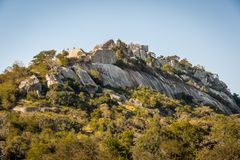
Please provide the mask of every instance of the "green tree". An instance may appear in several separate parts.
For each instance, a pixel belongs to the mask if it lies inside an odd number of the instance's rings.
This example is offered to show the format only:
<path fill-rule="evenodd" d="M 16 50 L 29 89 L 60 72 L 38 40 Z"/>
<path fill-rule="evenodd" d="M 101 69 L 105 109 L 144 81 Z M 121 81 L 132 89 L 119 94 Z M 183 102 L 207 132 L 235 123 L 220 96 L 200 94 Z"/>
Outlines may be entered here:
<path fill-rule="evenodd" d="M 12 139 L 8 141 L 7 142 L 6 151 L 6 155 L 7 159 L 24 159 L 29 148 L 30 142 L 30 141 L 27 137 L 21 136 L 16 136 Z"/>
<path fill-rule="evenodd" d="M 106 147 L 106 148 L 114 158 L 115 159 L 122 160 L 131 158 L 130 157 L 130 155 L 127 149 L 121 144 L 117 138 L 110 137 L 106 137 L 103 142 Z"/>
<path fill-rule="evenodd" d="M 61 63 L 61 65 L 66 67 L 67 66 L 70 64 L 70 60 L 66 57 L 69 53 L 67 51 L 63 50 L 62 53 L 58 54 L 56 57 Z"/>
<path fill-rule="evenodd" d="M 53 58 L 55 57 L 56 51 L 54 50 L 49 50 L 47 51 L 43 51 L 38 54 L 39 55 L 34 56 L 32 62 L 31 60 L 31 64 L 29 68 L 34 72 L 39 74 L 41 77 L 45 77 L 45 76 L 50 69 L 52 68 L 53 64 Z"/>

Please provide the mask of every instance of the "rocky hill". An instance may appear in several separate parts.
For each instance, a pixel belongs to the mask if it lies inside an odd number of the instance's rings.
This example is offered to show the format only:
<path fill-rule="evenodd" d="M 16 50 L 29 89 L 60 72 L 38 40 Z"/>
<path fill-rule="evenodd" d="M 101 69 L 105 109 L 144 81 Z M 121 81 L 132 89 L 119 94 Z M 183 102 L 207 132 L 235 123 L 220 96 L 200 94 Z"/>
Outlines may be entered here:
<path fill-rule="evenodd" d="M 10 159 L 47 160 L 59 159 L 68 160 L 153 160 L 157 159 L 172 160 L 192 159 L 203 160 L 240 160 L 240 97 L 236 94 L 231 94 L 225 83 L 219 80 L 218 76 L 207 71 L 202 66 L 194 66 L 185 59 L 181 59 L 177 56 L 159 57 L 149 50 L 148 45 L 126 44 L 119 40 L 110 40 L 105 43 L 97 46 L 88 53 L 79 48 L 66 49 L 57 54 L 55 50 L 43 51 L 36 55 L 27 67 L 17 63 L 5 70 L 0 76 L 0 159 L 6 160 Z"/>
<path fill-rule="evenodd" d="M 235 100 L 228 89 L 226 84 L 220 80 L 217 75 L 206 71 L 202 66 L 193 66 L 185 59 L 181 60 L 178 56 L 160 57 L 156 57 L 154 53 L 149 50 L 147 45 L 132 44 L 126 44 L 119 40 L 115 43 L 112 39 L 105 43 L 97 46 L 91 51 L 88 54 L 81 49 L 70 49 L 62 51 L 57 57 L 56 64 L 52 66 L 46 75 L 47 86 L 50 87 L 55 84 L 63 84 L 64 79 L 72 79 L 80 85 L 86 87 L 88 92 L 94 93 L 97 92 L 100 87 L 102 88 L 108 86 L 115 88 L 135 88 L 141 86 L 158 91 L 172 98 L 184 100 L 184 97 L 189 99 L 190 103 L 197 105 L 207 105 L 213 107 L 218 111 L 227 114 L 240 113 L 240 107 L 236 104 Z M 31 90 L 41 93 L 41 84 L 36 75 L 32 75 L 31 77 L 21 82 L 19 88 L 27 91 Z M 91 72 L 97 73 L 99 77 L 97 81 L 95 81 L 93 76 L 91 76 Z M 67 61 L 67 65 L 62 61 Z"/>

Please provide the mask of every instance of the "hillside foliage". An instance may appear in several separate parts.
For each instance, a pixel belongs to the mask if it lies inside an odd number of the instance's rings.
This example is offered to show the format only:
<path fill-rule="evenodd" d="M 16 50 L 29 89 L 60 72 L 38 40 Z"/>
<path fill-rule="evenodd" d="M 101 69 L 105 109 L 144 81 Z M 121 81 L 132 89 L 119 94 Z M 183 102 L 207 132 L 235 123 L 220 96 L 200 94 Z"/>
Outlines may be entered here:
<path fill-rule="evenodd" d="M 19 160 L 23 159 L 32 160 L 54 160 L 56 159 L 67 160 L 156 160 L 160 159 L 167 160 L 236 160 L 240 159 L 240 115 L 225 115 L 217 113 L 209 106 L 199 106 L 192 103 L 191 96 L 187 96 L 182 94 L 176 95 L 177 99 L 170 98 L 163 94 L 143 87 L 133 88 L 118 88 L 104 87 L 98 88 L 97 93 L 88 93 L 85 88 L 72 79 L 67 79 L 61 84 L 55 84 L 48 88 L 44 77 L 54 63 L 55 50 L 45 51 L 34 57 L 30 67 L 24 67 L 18 64 L 15 64 L 0 75 L 0 157 L 4 160 Z M 40 95 L 34 92 L 22 93 L 18 86 L 21 81 L 33 74 L 38 76 L 43 85 L 43 89 Z M 12 110 L 15 106 L 35 106 L 41 109 L 47 108 L 50 110 L 23 113 Z M 101 76 L 97 70 L 90 70 L 89 74 L 97 83 L 101 84 Z M 126 99 L 124 102 L 110 96 L 111 94 L 120 95 L 124 95 Z M 172 68 L 167 64 L 162 67 L 163 72 L 171 72 Z M 192 67 L 187 60 L 181 60 L 181 65 Z M 58 56 L 62 64 L 67 65 L 68 63 L 64 58 Z M 237 103 L 240 103 L 239 97 L 236 93 L 234 97 Z M 118 57 L 123 57 L 122 53 L 118 50 Z M 140 64 L 137 69 L 142 69 Z M 175 60 L 176 57 L 169 57 Z"/>

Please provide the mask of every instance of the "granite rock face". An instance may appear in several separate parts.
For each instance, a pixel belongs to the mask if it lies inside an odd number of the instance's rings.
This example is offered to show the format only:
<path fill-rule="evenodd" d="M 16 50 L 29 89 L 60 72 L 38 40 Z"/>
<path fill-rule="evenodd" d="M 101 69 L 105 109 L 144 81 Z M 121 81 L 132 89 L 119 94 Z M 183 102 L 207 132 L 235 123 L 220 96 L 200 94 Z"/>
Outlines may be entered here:
<path fill-rule="evenodd" d="M 49 87 L 55 84 L 62 84 L 63 83 L 62 78 L 64 78 L 60 75 L 53 74 L 49 73 L 51 74 L 47 74 L 46 77 L 48 87 Z"/>
<path fill-rule="evenodd" d="M 111 64 L 116 63 L 117 60 L 116 55 L 112 50 L 102 49 L 104 50 L 96 50 L 91 56 L 91 61 L 94 63 L 98 63 Z"/>
<path fill-rule="evenodd" d="M 207 72 L 200 71 L 197 71 L 194 73 L 194 77 L 201 81 L 205 86 L 213 88 L 217 90 L 222 90 L 227 91 L 227 86 L 224 82 L 220 81 L 217 75 L 215 74 L 214 74 Z"/>
<path fill-rule="evenodd" d="M 55 84 L 63 84 L 64 80 L 71 79 L 78 83 L 80 85 L 85 86 L 88 92 L 93 93 L 97 91 L 98 87 L 96 84 L 86 71 L 80 68 L 80 66 L 74 66 L 70 68 L 62 67 L 54 68 L 52 72 L 55 72 L 53 73 L 47 74 L 46 77 L 47 82 L 48 86 L 49 87 Z"/>
<path fill-rule="evenodd" d="M 145 59 L 148 57 L 148 47 L 147 45 L 143 45 L 135 44 L 132 43 L 128 45 L 128 48 L 129 52 L 132 52 L 133 56 L 144 60 Z"/>
<path fill-rule="evenodd" d="M 67 50 L 68 54 L 67 57 L 70 58 L 78 58 L 82 56 L 80 55 L 84 54 L 84 51 L 82 49 L 78 48 L 72 48 L 74 49 L 69 49 Z"/>
<path fill-rule="evenodd" d="M 74 66 L 74 70 L 75 72 L 78 76 L 82 85 L 87 87 L 87 91 L 90 93 L 95 93 L 97 91 L 98 87 L 97 85 L 90 76 L 87 71 L 86 71 L 82 69 L 78 66 Z"/>
<path fill-rule="evenodd" d="M 176 95 L 180 93 L 184 93 L 193 97 L 198 104 L 216 106 L 218 110 L 219 110 L 227 114 L 236 113 L 234 112 L 240 113 L 240 108 L 236 104 L 233 99 L 224 93 L 213 90 L 215 94 L 220 95 L 221 100 L 225 102 L 226 105 L 223 104 L 215 98 L 212 97 L 206 93 L 202 92 L 195 88 L 186 84 L 171 80 L 165 78 L 159 74 L 153 75 L 143 72 L 136 71 L 132 70 L 123 70 L 115 65 L 107 64 L 103 64 L 97 63 L 99 64 L 93 64 L 93 67 L 99 71 L 102 75 L 103 79 L 103 86 L 120 87 L 124 87 L 122 88 L 128 87 L 132 88 L 134 87 L 143 86 L 155 90 L 162 92 L 171 97 L 175 98 Z"/>
<path fill-rule="evenodd" d="M 176 56 L 163 57 L 163 56 L 155 58 L 155 53 L 149 51 L 148 45 L 132 44 L 134 43 L 126 44 L 118 39 L 117 44 L 112 40 L 110 40 L 105 43 L 96 46 L 93 50 L 88 53 L 84 53 L 84 56 L 90 61 L 83 61 L 76 64 L 65 67 L 60 66 L 53 68 L 54 72 L 47 74 L 46 79 L 49 86 L 56 84 L 60 84 L 64 82 L 64 80 L 69 78 L 75 80 L 81 85 L 89 89 L 88 92 L 95 93 L 99 87 L 103 87 L 110 86 L 114 88 L 132 88 L 142 86 L 161 92 L 172 98 L 177 98 L 179 94 L 184 94 L 192 97 L 195 104 L 200 105 L 206 105 L 214 107 L 218 110 L 225 114 L 240 113 L 240 108 L 236 103 L 226 84 L 220 80 L 217 75 L 206 71 L 202 66 L 192 66 L 187 60 L 180 60 L 180 58 Z M 101 86 L 99 86 L 87 72 L 92 69 L 96 70 L 100 73 L 102 80 Z M 116 56 L 116 51 L 120 51 L 123 56 L 123 60 Z M 169 71 L 165 72 L 161 68 L 167 64 L 169 67 Z M 119 66 L 118 61 L 122 61 L 122 63 L 126 63 L 125 67 Z M 75 56 L 75 53 L 71 55 Z"/>
<path fill-rule="evenodd" d="M 79 82 L 79 78 L 77 74 L 70 68 L 63 67 L 59 67 L 58 70 L 58 71 L 62 76 L 63 78 L 67 78 L 72 79 L 78 82 Z"/>
<path fill-rule="evenodd" d="M 34 92 L 40 93 L 42 90 L 42 86 L 38 78 L 34 75 L 32 75 L 32 76 L 25 80 L 20 83 L 19 88 L 19 89 L 24 91 L 27 92 L 33 91 Z"/>

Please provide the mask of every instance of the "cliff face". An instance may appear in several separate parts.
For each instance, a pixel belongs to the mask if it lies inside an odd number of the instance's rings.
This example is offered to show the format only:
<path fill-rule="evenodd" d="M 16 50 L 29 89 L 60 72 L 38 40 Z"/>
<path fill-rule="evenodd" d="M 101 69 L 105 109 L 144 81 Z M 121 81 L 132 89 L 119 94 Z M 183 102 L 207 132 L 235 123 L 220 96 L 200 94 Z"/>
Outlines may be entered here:
<path fill-rule="evenodd" d="M 118 40 L 116 44 L 112 39 L 104 44 L 96 46 L 93 50 L 87 53 L 80 49 L 77 55 L 74 48 L 73 53 L 69 49 L 66 58 L 71 58 L 71 64 L 64 67 L 60 65 L 56 65 L 46 76 L 48 87 L 54 84 L 58 84 L 63 83 L 63 80 L 68 78 L 73 79 L 81 85 L 87 87 L 89 92 L 93 93 L 96 92 L 99 87 L 104 87 L 109 86 L 115 88 L 124 88 L 128 87 L 130 88 L 142 86 L 161 92 L 172 98 L 182 98 L 181 96 L 190 98 L 192 103 L 196 105 L 208 105 L 225 114 L 240 113 L 240 108 L 236 103 L 225 83 L 219 80 L 218 76 L 206 71 L 200 66 L 192 66 L 186 59 L 180 60 L 180 58 L 176 56 L 166 57 L 155 57 L 155 54 L 149 51 L 147 45 L 131 44 L 126 44 Z M 91 70 L 97 72 L 101 83 L 95 82 L 94 77 L 90 74 Z"/>
<path fill-rule="evenodd" d="M 214 106 L 218 109 L 227 114 L 236 113 L 240 113 L 240 108 L 236 104 L 232 97 L 228 96 L 226 93 L 209 88 L 210 94 L 201 91 L 192 86 L 185 84 L 185 83 L 165 78 L 160 74 L 156 73 L 156 75 L 151 75 L 145 72 L 131 70 L 127 69 L 128 70 L 123 70 L 120 68 L 111 64 L 104 64 L 96 63 L 92 65 L 102 74 L 103 80 L 103 86 L 120 87 L 135 87 L 142 86 L 156 90 L 164 93 L 170 97 L 175 98 L 180 92 L 193 97 L 193 101 L 200 105 L 209 105 Z M 216 98 L 210 95 L 213 94 L 220 97 Z"/>

